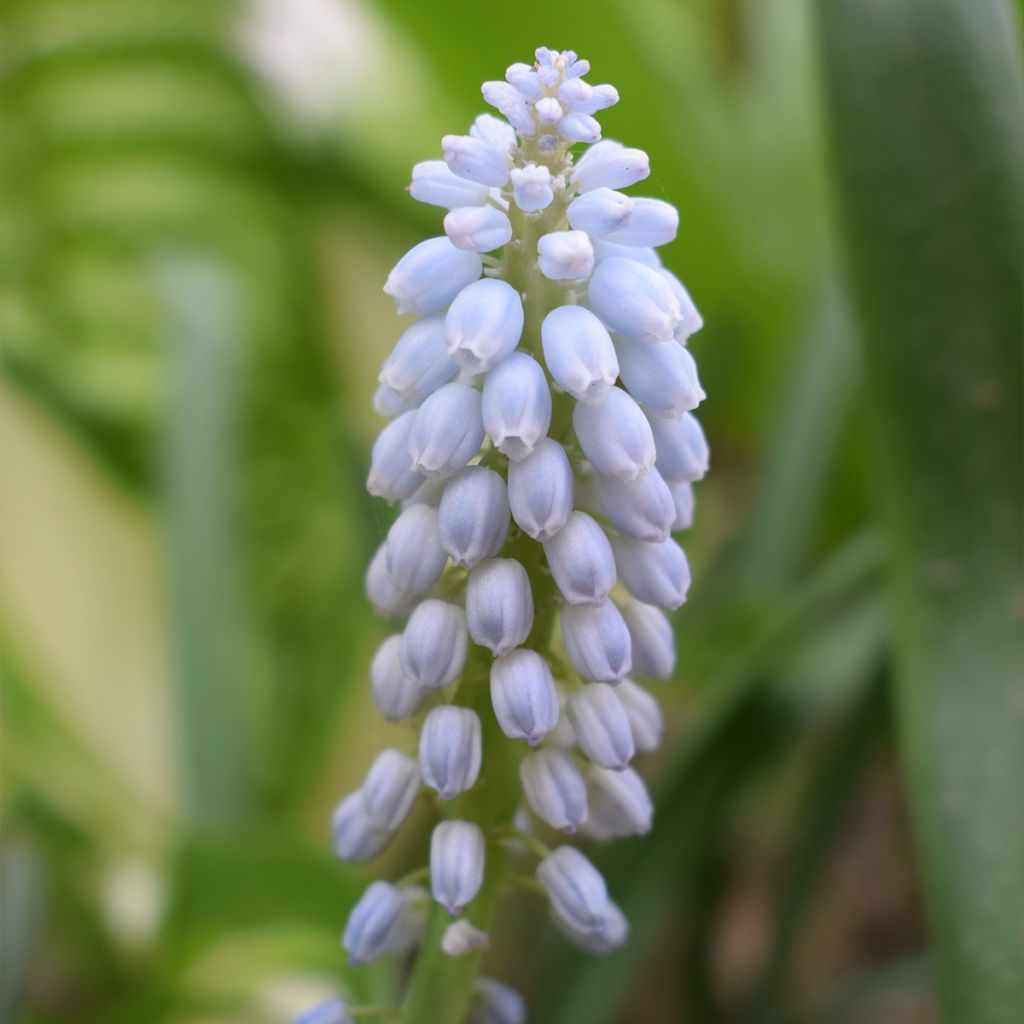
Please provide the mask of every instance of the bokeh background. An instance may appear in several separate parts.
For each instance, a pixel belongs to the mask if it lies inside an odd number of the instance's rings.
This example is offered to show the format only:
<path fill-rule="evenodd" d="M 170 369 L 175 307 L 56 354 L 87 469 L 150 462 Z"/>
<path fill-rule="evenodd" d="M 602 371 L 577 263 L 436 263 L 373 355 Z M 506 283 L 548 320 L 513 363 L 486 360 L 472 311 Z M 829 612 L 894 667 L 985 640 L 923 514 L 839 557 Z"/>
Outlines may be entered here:
<path fill-rule="evenodd" d="M 487 969 L 524 989 L 541 1024 L 712 1022 L 935 1022 L 1011 1024 L 1024 1004 L 1024 694 L 1021 689 L 1021 143 L 1020 12 L 1000 0 L 522 0 L 511 6 L 414 0 L 6 0 L 1 8 L 0 641 L 3 672 L 0 1020 L 33 1023 L 271 1024 L 330 991 L 386 999 L 401 965 L 347 970 L 337 943 L 341 923 L 371 872 L 399 873 L 423 859 L 428 813 L 369 871 L 333 862 L 326 825 L 335 799 L 359 783 L 373 749 L 403 735 L 374 715 L 366 679 L 370 654 L 387 631 L 362 598 L 363 569 L 394 513 L 364 494 L 376 370 L 401 327 L 380 285 L 403 250 L 440 230 L 440 213 L 405 194 L 410 168 L 483 109 L 478 86 L 542 44 L 576 48 L 623 97 L 603 118 L 606 135 L 649 150 L 654 171 L 646 189 L 679 205 L 682 227 L 665 260 L 688 283 L 708 326 L 691 342 L 709 398 L 702 411 L 714 458 L 687 544 L 697 581 L 678 620 L 678 677 L 657 687 L 670 723 L 664 752 L 643 768 L 659 799 L 655 832 L 595 854 L 634 923 L 631 945 L 605 960 L 578 956 L 543 928 L 543 907 L 529 894 L 507 900 Z"/>

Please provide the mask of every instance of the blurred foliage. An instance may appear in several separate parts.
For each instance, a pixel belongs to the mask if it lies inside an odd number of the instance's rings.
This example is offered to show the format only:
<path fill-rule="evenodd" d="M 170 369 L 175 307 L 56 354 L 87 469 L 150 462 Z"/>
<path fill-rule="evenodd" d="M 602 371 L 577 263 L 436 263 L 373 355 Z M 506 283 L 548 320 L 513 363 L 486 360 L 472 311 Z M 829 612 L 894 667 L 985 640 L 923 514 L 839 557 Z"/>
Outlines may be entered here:
<path fill-rule="evenodd" d="M 398 330 L 379 283 L 405 246 L 439 229 L 439 218 L 404 195 L 409 167 L 480 111 L 479 84 L 542 43 L 574 46 L 624 97 L 604 119 L 606 132 L 650 151 L 652 189 L 680 206 L 683 228 L 665 258 L 691 287 L 708 325 L 693 345 L 710 398 L 702 413 L 716 456 L 688 545 L 697 583 L 679 623 L 680 674 L 658 691 L 668 709 L 671 742 L 649 772 L 659 794 L 653 835 L 597 853 L 633 923 L 632 943 L 606 960 L 578 956 L 549 934 L 535 942 L 539 906 L 524 896 L 504 911 L 488 969 L 528 989 L 536 1021 L 930 1021 L 934 974 L 954 1022 L 1006 1022 L 1024 1001 L 1018 908 L 1022 905 L 1020 627 L 1021 88 L 1016 26 L 1002 1 L 592 0 L 585 8 L 523 0 L 499 25 L 490 6 L 369 0 L 175 0 L 8 0 L 0 10 L 0 271 L 0 453 L 0 651 L 3 689 L 0 1021 L 280 1022 L 322 990 L 385 1001 L 397 965 L 352 972 L 341 963 L 335 936 L 367 873 L 332 862 L 325 825 L 333 801 L 360 778 L 370 748 L 398 733 L 371 714 L 365 682 L 369 654 L 384 632 L 361 597 L 363 569 L 389 515 L 363 494 L 376 369 Z M 924 941 L 899 762 L 921 846 L 934 941 Z M 395 873 L 423 858 L 423 830 L 387 859 Z"/>

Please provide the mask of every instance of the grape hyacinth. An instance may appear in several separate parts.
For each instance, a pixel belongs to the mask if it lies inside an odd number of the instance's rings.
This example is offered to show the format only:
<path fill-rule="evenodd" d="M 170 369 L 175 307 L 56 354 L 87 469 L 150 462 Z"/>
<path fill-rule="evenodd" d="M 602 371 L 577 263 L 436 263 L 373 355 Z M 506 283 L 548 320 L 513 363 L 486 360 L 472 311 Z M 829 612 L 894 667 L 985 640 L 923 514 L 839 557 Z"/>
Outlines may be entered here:
<path fill-rule="evenodd" d="M 382 367 L 375 407 L 390 418 L 373 448 L 367 489 L 401 508 L 366 573 L 368 596 L 380 615 L 405 622 L 379 646 L 370 670 L 374 698 L 384 718 L 412 726 L 407 748 L 380 752 L 360 789 L 341 800 L 333 819 L 333 842 L 339 858 L 362 862 L 384 850 L 417 799 L 432 801 L 439 818 L 429 844 L 429 863 L 395 885 L 376 880 L 352 911 L 342 939 L 353 964 L 420 945 L 400 1019 L 445 1024 L 474 1020 L 526 1020 L 521 998 L 498 982 L 476 977 L 500 885 L 531 870 L 559 931 L 584 950 L 605 954 L 628 940 L 628 923 L 590 859 L 575 847 L 546 838 L 558 833 L 601 842 L 650 830 L 654 808 L 633 758 L 658 748 L 664 726 L 656 698 L 632 678 L 667 679 L 675 668 L 674 640 L 667 615 L 686 600 L 691 577 L 685 553 L 672 535 L 693 523 L 693 485 L 708 469 L 708 446 L 693 411 L 704 397 L 686 341 L 703 323 L 687 291 L 654 250 L 675 238 L 679 216 L 668 202 L 624 193 L 650 175 L 647 154 L 603 138 L 595 114 L 619 101 L 615 88 L 584 81 L 590 65 L 572 53 L 541 48 L 533 65 L 513 64 L 503 80 L 484 83 L 483 98 L 503 116 L 481 114 L 466 134 L 443 137 L 442 156 L 414 167 L 410 195 L 444 210 L 444 235 L 417 244 L 392 270 L 383 289 L 410 320 Z M 432 897 L 433 906 L 424 932 L 423 906 Z"/>

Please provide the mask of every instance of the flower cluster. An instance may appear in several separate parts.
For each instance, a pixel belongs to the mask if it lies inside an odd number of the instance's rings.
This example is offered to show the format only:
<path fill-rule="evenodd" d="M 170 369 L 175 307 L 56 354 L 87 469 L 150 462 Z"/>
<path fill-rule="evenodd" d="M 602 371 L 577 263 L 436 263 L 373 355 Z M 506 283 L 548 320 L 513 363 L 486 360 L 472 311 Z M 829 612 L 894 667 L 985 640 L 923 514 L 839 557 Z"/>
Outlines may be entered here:
<path fill-rule="evenodd" d="M 389 721 L 411 721 L 419 734 L 415 754 L 389 748 L 378 755 L 359 790 L 342 800 L 332 820 L 336 854 L 349 861 L 366 861 L 384 849 L 425 787 L 454 810 L 432 830 L 429 860 L 430 897 L 454 918 L 440 941 L 445 954 L 457 956 L 486 946 L 486 932 L 461 916 L 486 883 L 488 852 L 497 841 L 518 843 L 541 857 L 535 872 L 557 926 L 577 945 L 601 954 L 624 942 L 629 927 L 595 866 L 571 844 L 548 849 L 522 810 L 500 826 L 457 797 L 499 783 L 490 749 L 514 740 L 524 806 L 547 828 L 600 842 L 649 831 L 653 810 L 645 784 L 630 764 L 635 754 L 657 749 L 663 726 L 657 699 L 627 676 L 656 680 L 672 675 L 676 653 L 667 610 L 683 604 L 691 580 L 686 555 L 671 535 L 692 525 L 694 484 L 708 469 L 708 446 L 693 411 L 704 397 L 686 341 L 703 323 L 686 290 L 654 250 L 675 238 L 679 214 L 665 201 L 622 193 L 650 174 L 647 154 L 602 138 L 594 114 L 619 100 L 613 86 L 587 84 L 588 64 L 573 53 L 539 48 L 535 65 L 512 64 L 504 81 L 484 83 L 482 96 L 506 118 L 481 114 L 465 136 L 444 136 L 443 159 L 417 164 L 409 191 L 415 199 L 445 209 L 444 235 L 417 244 L 392 270 L 383 289 L 412 320 L 381 368 L 375 408 L 390 419 L 374 445 L 367 489 L 402 508 L 369 566 L 366 590 L 378 613 L 406 621 L 375 653 L 370 672 L 375 703 Z M 422 888 L 375 881 L 351 913 L 342 941 L 353 963 L 416 944 L 429 898 Z M 478 980 L 488 1020 L 523 1020 L 516 995 L 494 981 Z M 575 144 L 591 144 L 574 159 Z"/>

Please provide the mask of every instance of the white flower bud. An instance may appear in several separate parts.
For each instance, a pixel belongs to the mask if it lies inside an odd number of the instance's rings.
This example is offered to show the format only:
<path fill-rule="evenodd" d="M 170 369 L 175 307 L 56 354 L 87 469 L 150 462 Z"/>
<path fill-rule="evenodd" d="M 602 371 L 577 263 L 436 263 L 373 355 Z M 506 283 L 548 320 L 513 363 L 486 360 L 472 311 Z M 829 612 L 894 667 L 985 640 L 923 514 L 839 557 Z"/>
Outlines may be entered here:
<path fill-rule="evenodd" d="M 616 582 L 615 560 L 610 542 L 599 524 L 585 512 L 573 511 L 561 530 L 544 542 L 544 552 L 549 567 L 561 594 L 571 604 L 595 605 L 605 600 Z"/>
<path fill-rule="evenodd" d="M 592 236 L 601 237 L 627 226 L 633 218 L 633 199 L 621 193 L 607 188 L 597 188 L 578 197 L 568 206 L 567 219 L 572 228 L 584 231 Z"/>
<path fill-rule="evenodd" d="M 383 716 L 390 721 L 399 721 L 412 715 L 418 706 L 420 694 L 413 680 L 406 676 L 402 670 L 400 656 L 401 634 L 396 634 L 387 638 L 378 649 L 372 660 L 370 670 L 372 692 L 376 703 Z"/>
<path fill-rule="evenodd" d="M 429 314 L 447 305 L 463 288 L 480 277 L 482 265 L 479 255 L 456 248 L 446 236 L 426 240 L 413 247 L 390 272 L 383 290 L 396 302 L 399 313 Z"/>
<path fill-rule="evenodd" d="M 345 1005 L 340 999 L 330 998 L 305 1011 L 293 1020 L 291 1024 L 354 1024 L 354 1020 L 347 1012 Z"/>
<path fill-rule="evenodd" d="M 626 942 L 629 932 L 629 924 L 619 906 L 609 899 L 607 905 L 605 926 L 601 932 L 595 933 L 577 930 L 567 921 L 556 915 L 554 919 L 556 924 L 569 941 L 579 948 L 587 952 L 597 954 L 606 954 L 621 946 Z"/>
<path fill-rule="evenodd" d="M 699 422 L 690 412 L 675 420 L 653 415 L 648 416 L 657 451 L 657 467 L 666 481 L 691 483 L 702 479 L 709 467 L 709 451 L 706 438 Z"/>
<path fill-rule="evenodd" d="M 564 111 L 560 102 L 555 97 L 544 97 L 535 103 L 534 108 L 538 121 L 543 125 L 554 125 L 563 117 Z"/>
<path fill-rule="evenodd" d="M 416 602 L 418 596 L 400 591 L 393 583 L 387 569 L 387 548 L 386 541 L 379 546 L 370 563 L 365 578 L 365 587 L 367 595 L 376 612 L 380 615 L 388 617 L 407 614 Z"/>
<path fill-rule="evenodd" d="M 575 280 L 589 277 L 594 268 L 594 253 L 589 237 L 584 231 L 558 231 L 542 235 L 537 244 L 538 260 L 541 271 L 548 278 L 554 280 Z"/>
<path fill-rule="evenodd" d="M 588 286 L 589 304 L 610 330 L 641 342 L 668 342 L 673 340 L 673 333 L 683 319 L 682 311 L 668 282 L 657 271 L 635 260 L 611 258 L 598 263 Z"/>
<path fill-rule="evenodd" d="M 690 529 L 694 523 L 695 505 L 695 498 L 692 484 L 685 482 L 669 485 L 674 501 L 676 514 L 672 528 L 672 532 L 680 532 Z"/>
<path fill-rule="evenodd" d="M 599 264 L 609 259 L 616 258 L 626 259 L 637 262 L 656 270 L 661 271 L 663 265 L 661 257 L 655 249 L 649 248 L 623 246 L 599 237 L 594 239 L 595 263 Z"/>
<path fill-rule="evenodd" d="M 676 653 L 674 636 L 670 620 L 660 608 L 632 599 L 622 604 L 621 613 L 628 627 L 632 643 L 633 664 L 632 671 L 638 676 L 648 679 L 670 679 L 675 667 Z"/>
<path fill-rule="evenodd" d="M 557 91 L 558 98 L 570 109 L 589 100 L 592 93 L 592 87 L 580 78 L 563 80 Z"/>
<path fill-rule="evenodd" d="M 696 364 L 688 349 L 678 344 L 656 344 L 619 338 L 615 346 L 618 356 L 620 371 L 623 382 L 633 397 L 653 412 L 666 417 L 674 417 L 696 408 L 706 396 L 699 382 Z"/>
<path fill-rule="evenodd" d="M 483 373 L 510 355 L 518 343 L 523 329 L 524 317 L 522 301 L 518 292 L 505 281 L 485 277 L 465 288 L 452 302 L 445 319 L 445 339 L 448 353 L 463 368 L 473 374 Z"/>
<path fill-rule="evenodd" d="M 577 110 L 568 114 L 558 122 L 558 132 L 561 137 L 570 142 L 577 142 L 596 143 L 601 137 L 602 132 L 600 124 L 589 114 Z"/>
<path fill-rule="evenodd" d="M 552 749 L 542 749 L 526 756 L 520 763 L 519 771 L 527 801 L 535 814 L 553 828 L 573 833 L 587 817 L 586 786 L 583 777 L 571 756 L 560 750 Z"/>
<path fill-rule="evenodd" d="M 384 849 L 392 837 L 392 831 L 377 828 L 371 823 L 363 808 L 363 797 L 360 790 L 350 794 L 337 805 L 331 820 L 331 830 L 334 852 L 339 859 L 350 862 L 361 863 L 371 859 Z"/>
<path fill-rule="evenodd" d="M 420 602 L 410 617 L 403 634 L 400 652 L 402 670 L 413 679 L 420 692 L 438 689 L 449 684 L 461 673 L 464 666 L 468 639 L 464 612 L 460 607 L 435 599 Z"/>
<path fill-rule="evenodd" d="M 510 463 L 508 469 L 508 491 L 512 518 L 523 531 L 534 540 L 545 541 L 563 527 L 572 509 L 574 488 L 572 469 L 564 449 L 551 438 L 542 438 L 532 453 L 520 461 Z"/>
<path fill-rule="evenodd" d="M 670 285 L 682 311 L 683 315 L 682 323 L 677 326 L 675 333 L 676 340 L 684 344 L 690 336 L 700 330 L 703 325 L 703 320 L 692 299 L 687 289 L 675 274 L 665 268 L 661 268 L 660 273 Z"/>
<path fill-rule="evenodd" d="M 550 425 L 552 409 L 551 395 L 543 369 L 533 358 L 524 352 L 515 352 L 487 373 L 484 381 L 482 397 L 482 418 L 486 432 L 496 447 L 514 461 L 522 460 L 533 451 L 539 440 L 545 436 Z"/>
<path fill-rule="evenodd" d="M 633 738 L 627 714 L 615 691 L 611 686 L 601 683 L 592 683 L 584 686 L 572 694 L 566 704 L 566 711 L 581 749 L 595 763 L 612 770 L 622 770 L 627 766 L 635 751 Z"/>
<path fill-rule="evenodd" d="M 619 102 L 619 95 L 615 87 L 609 84 L 601 84 L 591 88 L 589 97 L 573 103 L 573 111 L 576 112 L 592 114 L 615 105 Z"/>
<path fill-rule="evenodd" d="M 474 983 L 474 987 L 482 995 L 482 1000 L 471 1020 L 471 1024 L 526 1024 L 526 1004 L 521 994 L 507 985 L 488 977 L 478 977 Z"/>
<path fill-rule="evenodd" d="M 573 412 L 573 423 L 580 446 L 587 458 L 599 473 L 625 481 L 635 480 L 648 472 L 655 463 L 656 449 L 651 427 L 637 403 L 622 388 L 608 387 L 587 403 L 577 402 Z"/>
<path fill-rule="evenodd" d="M 379 384 L 374 393 L 372 403 L 374 411 L 380 416 L 390 419 L 410 409 L 411 405 L 407 403 L 397 391 L 383 384 Z"/>
<path fill-rule="evenodd" d="M 484 863 L 484 841 L 482 832 L 477 825 L 466 821 L 448 820 L 440 823 L 434 828 L 431 838 L 430 865 L 432 894 L 435 900 L 447 909 L 451 915 L 458 915 L 477 893 L 483 881 Z"/>
<path fill-rule="evenodd" d="M 514 86 L 504 82 L 490 81 L 484 83 L 481 90 L 483 97 L 487 103 L 497 108 L 511 123 L 523 137 L 532 137 L 536 131 L 531 109 L 526 100 Z"/>
<path fill-rule="evenodd" d="M 350 964 L 357 966 L 368 964 L 392 949 L 399 930 L 404 903 L 397 889 L 388 883 L 377 880 L 370 885 L 352 911 L 346 924 L 342 939 L 343 948 L 347 951 Z"/>
<path fill-rule="evenodd" d="M 670 489 L 655 468 L 651 469 L 642 477 L 633 481 L 625 481 L 597 474 L 592 479 L 593 492 L 601 511 L 613 525 L 628 536 L 638 539 L 652 542 L 665 540 L 669 535 L 675 516 L 675 508 Z"/>
<path fill-rule="evenodd" d="M 469 462 L 478 451 L 484 438 L 480 404 L 480 393 L 467 384 L 453 380 L 433 393 L 417 411 L 409 435 L 408 447 L 413 469 L 426 475 L 440 477 L 451 475 Z"/>
<path fill-rule="evenodd" d="M 642 197 L 634 199 L 634 215 L 630 223 L 608 236 L 609 240 L 617 244 L 641 247 L 655 247 L 667 244 L 674 240 L 678 231 L 679 217 L 678 212 L 674 206 L 662 200 Z"/>
<path fill-rule="evenodd" d="M 499 657 L 509 653 L 526 641 L 532 627 L 534 610 L 532 591 L 526 570 L 517 560 L 495 558 L 479 563 L 469 575 L 466 594 L 466 613 L 469 632 L 474 642 L 489 649 L 494 656 Z"/>
<path fill-rule="evenodd" d="M 420 487 L 424 479 L 422 474 L 413 469 L 409 449 L 409 438 L 418 410 L 412 409 L 396 418 L 383 429 L 374 443 L 371 455 L 371 466 L 367 481 L 367 488 L 370 494 L 391 501 L 407 498 Z"/>
<path fill-rule="evenodd" d="M 509 155 L 493 148 L 484 141 L 473 136 L 445 135 L 442 140 L 445 161 L 451 170 L 458 176 L 486 186 L 500 188 L 508 181 L 510 166 Z"/>
<path fill-rule="evenodd" d="M 446 955 L 454 957 L 462 956 L 468 953 L 487 949 L 489 945 L 488 934 L 473 926 L 467 919 L 459 919 L 448 925 L 441 938 L 441 948 Z"/>
<path fill-rule="evenodd" d="M 509 66 L 505 74 L 506 81 L 510 84 L 527 100 L 533 101 L 543 97 L 543 88 L 532 66 L 524 63 L 516 63 Z"/>
<path fill-rule="evenodd" d="M 439 705 L 428 713 L 423 724 L 419 745 L 420 772 L 425 783 L 437 792 L 442 800 L 448 800 L 473 786 L 479 774 L 481 763 L 481 722 L 473 710 L 453 705 Z"/>
<path fill-rule="evenodd" d="M 613 385 L 619 375 L 619 366 L 614 345 L 605 327 L 595 315 L 583 307 L 566 305 L 552 310 L 544 319 L 541 329 L 543 351 L 548 370 L 558 386 L 578 400 L 586 402 L 598 399 L 604 391 L 603 385 Z"/>
<path fill-rule="evenodd" d="M 471 136 L 475 137 L 497 152 L 507 154 L 516 144 L 515 130 L 505 121 L 490 114 L 483 114 L 476 117 L 470 129 Z"/>
<path fill-rule="evenodd" d="M 507 655 L 495 659 L 491 668 L 490 681 L 491 698 L 496 717 L 504 734 L 513 739 L 524 739 L 533 747 L 556 726 L 559 715 L 558 695 L 550 669 L 545 659 L 535 651 L 520 648 Z"/>
<path fill-rule="evenodd" d="M 480 253 L 488 252 L 500 248 L 508 243 L 512 237 L 512 228 L 508 216 L 502 211 L 490 206 L 469 206 L 452 209 L 444 218 L 444 229 L 447 236 L 457 248 Z"/>
<path fill-rule="evenodd" d="M 591 814 L 600 824 L 600 828 L 614 837 L 623 837 L 646 834 L 650 830 L 653 816 L 653 805 L 645 784 L 637 772 L 630 767 L 617 772 L 594 764 L 588 771 L 588 799 L 592 806 Z"/>
<path fill-rule="evenodd" d="M 432 160 L 418 163 L 413 167 L 411 184 L 409 188 L 410 195 L 415 199 L 424 203 L 450 209 L 459 207 L 480 206 L 486 203 L 489 195 L 488 188 L 455 175 L 443 160 Z"/>
<path fill-rule="evenodd" d="M 457 565 L 470 568 L 498 553 L 505 542 L 510 524 L 510 514 L 506 483 L 499 474 L 482 466 L 468 466 L 453 477 L 446 488 L 438 509 L 438 525 L 441 545 Z"/>
<path fill-rule="evenodd" d="M 382 751 L 375 759 L 360 790 L 363 812 L 373 827 L 392 832 L 400 826 L 409 812 L 419 789 L 420 779 L 415 761 L 392 747 Z"/>
<path fill-rule="evenodd" d="M 618 609 L 612 601 L 608 600 L 597 606 L 564 606 L 560 612 L 560 623 L 566 650 L 571 662 L 584 678 L 598 682 L 616 683 L 631 669 L 631 641 L 627 627 Z"/>
<path fill-rule="evenodd" d="M 581 193 L 602 187 L 613 189 L 625 188 L 649 176 L 650 166 L 647 154 L 638 149 L 629 149 L 614 141 L 606 140 L 592 145 L 580 158 L 573 171 L 571 180 Z"/>
<path fill-rule="evenodd" d="M 412 403 L 420 401 L 453 378 L 458 371 L 458 366 L 447 353 L 444 336 L 444 313 L 436 313 L 416 321 L 405 330 L 381 368 L 379 375 L 380 382 L 394 390 L 405 401 Z"/>
<path fill-rule="evenodd" d="M 386 543 L 386 564 L 390 580 L 400 592 L 410 594 L 422 594 L 429 590 L 439 578 L 447 562 L 447 554 L 442 547 L 438 527 L 438 512 L 429 505 L 410 505 L 399 516 L 388 531 Z"/>
<path fill-rule="evenodd" d="M 636 751 L 647 753 L 655 751 L 659 748 L 664 728 L 662 713 L 657 700 L 652 694 L 627 678 L 623 680 L 615 690 L 628 717 Z"/>
<path fill-rule="evenodd" d="M 524 212 L 534 212 L 545 209 L 553 200 L 553 191 L 551 185 L 551 173 L 547 166 L 530 163 L 521 168 L 516 168 L 511 171 L 511 181 L 513 188 L 513 196 L 516 206 Z"/>
<path fill-rule="evenodd" d="M 691 579 L 688 562 L 682 548 L 671 538 L 659 543 L 649 543 L 619 536 L 612 541 L 619 577 L 636 600 L 663 608 L 676 609 L 685 602 Z"/>
<path fill-rule="evenodd" d="M 600 873 L 581 852 L 571 846 L 560 846 L 541 861 L 535 874 L 547 893 L 555 915 L 576 930 L 589 934 L 602 932 L 606 926 L 609 901 L 606 884 Z"/>

